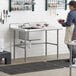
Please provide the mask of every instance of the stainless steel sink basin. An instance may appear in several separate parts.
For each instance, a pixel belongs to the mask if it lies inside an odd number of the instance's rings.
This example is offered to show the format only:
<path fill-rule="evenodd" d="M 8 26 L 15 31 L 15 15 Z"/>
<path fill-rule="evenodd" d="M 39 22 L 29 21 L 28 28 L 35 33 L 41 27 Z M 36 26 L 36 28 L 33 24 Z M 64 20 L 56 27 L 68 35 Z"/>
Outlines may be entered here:
<path fill-rule="evenodd" d="M 22 29 L 39 29 L 41 28 L 33 27 L 26 27 L 24 28 Z"/>
<path fill-rule="evenodd" d="M 41 31 L 35 31 L 33 32 L 34 31 L 30 32 L 27 31 L 26 33 L 22 31 L 19 31 L 19 39 L 25 40 L 25 33 L 26 35 L 26 40 L 29 40 L 27 41 L 32 40 L 40 40 L 41 38 Z M 23 29 L 31 30 L 36 29 L 41 29 L 37 27 L 23 27 L 25 28 L 20 28 Z"/>

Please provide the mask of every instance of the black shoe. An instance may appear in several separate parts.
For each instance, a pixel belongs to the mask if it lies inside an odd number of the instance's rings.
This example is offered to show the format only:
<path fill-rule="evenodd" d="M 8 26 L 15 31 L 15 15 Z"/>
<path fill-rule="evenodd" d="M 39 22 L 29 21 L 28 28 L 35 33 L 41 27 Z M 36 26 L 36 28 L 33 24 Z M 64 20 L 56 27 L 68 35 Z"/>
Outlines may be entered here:
<path fill-rule="evenodd" d="M 72 60 L 72 64 L 75 64 L 74 60 L 73 62 Z"/>
<path fill-rule="evenodd" d="M 66 60 L 64 61 L 66 62 L 70 62 L 70 60 L 68 59 Z M 74 60 L 72 58 L 72 64 L 75 64 Z"/>
<path fill-rule="evenodd" d="M 70 60 L 68 59 L 66 60 L 64 61 L 66 62 L 70 62 Z"/>
<path fill-rule="evenodd" d="M 75 64 L 75 59 L 73 57 L 72 62 L 72 64 Z"/>

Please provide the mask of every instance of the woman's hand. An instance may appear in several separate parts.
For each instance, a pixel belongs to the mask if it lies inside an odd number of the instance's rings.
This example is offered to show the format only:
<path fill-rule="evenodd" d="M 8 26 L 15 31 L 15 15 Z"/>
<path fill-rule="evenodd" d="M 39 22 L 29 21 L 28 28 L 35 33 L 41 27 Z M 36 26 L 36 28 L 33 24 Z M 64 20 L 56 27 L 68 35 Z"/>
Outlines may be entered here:
<path fill-rule="evenodd" d="M 57 21 L 61 24 L 63 24 L 65 20 L 64 19 L 60 19 Z"/>

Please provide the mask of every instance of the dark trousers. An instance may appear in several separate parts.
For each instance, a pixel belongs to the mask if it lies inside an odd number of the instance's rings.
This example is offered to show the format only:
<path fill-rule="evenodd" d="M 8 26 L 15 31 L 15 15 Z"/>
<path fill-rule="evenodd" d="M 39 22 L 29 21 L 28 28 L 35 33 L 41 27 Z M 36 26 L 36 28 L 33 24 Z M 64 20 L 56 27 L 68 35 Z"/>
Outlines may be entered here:
<path fill-rule="evenodd" d="M 72 51 L 72 58 L 76 58 L 76 46 L 73 46 Z M 72 40 L 76 40 L 76 33 L 73 33 Z M 69 50 L 70 52 L 71 50 L 71 45 L 67 45 L 67 46 Z"/>
<path fill-rule="evenodd" d="M 72 46 L 73 47 L 72 50 L 72 58 L 76 58 L 76 46 Z M 67 46 L 69 50 L 70 51 L 71 51 L 71 45 L 67 45 Z"/>

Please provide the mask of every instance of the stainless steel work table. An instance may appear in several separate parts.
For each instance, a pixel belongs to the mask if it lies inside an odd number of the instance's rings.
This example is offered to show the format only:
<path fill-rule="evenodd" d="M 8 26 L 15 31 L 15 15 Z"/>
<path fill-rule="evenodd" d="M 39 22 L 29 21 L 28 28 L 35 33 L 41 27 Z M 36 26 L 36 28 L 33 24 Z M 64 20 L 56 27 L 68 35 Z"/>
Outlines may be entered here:
<path fill-rule="evenodd" d="M 15 45 L 16 47 L 15 40 L 16 35 L 15 32 L 17 31 L 21 31 L 25 32 L 25 38 L 24 43 L 25 57 L 25 62 L 27 58 L 26 55 L 26 32 L 28 31 L 29 32 L 40 31 L 44 31 L 45 33 L 45 42 L 42 44 L 45 44 L 45 56 L 47 56 L 47 44 L 53 45 L 57 46 L 57 60 L 59 57 L 59 30 L 62 30 L 62 28 L 60 28 L 53 26 L 49 26 L 38 29 L 22 29 L 17 26 L 18 25 L 13 25 L 11 23 L 9 27 L 10 29 L 10 37 L 11 35 L 11 31 L 13 31 L 13 56 L 15 60 Z M 47 42 L 47 31 L 56 31 L 57 33 L 57 43 L 53 43 Z M 11 41 L 10 43 L 10 48 L 11 46 Z"/>

